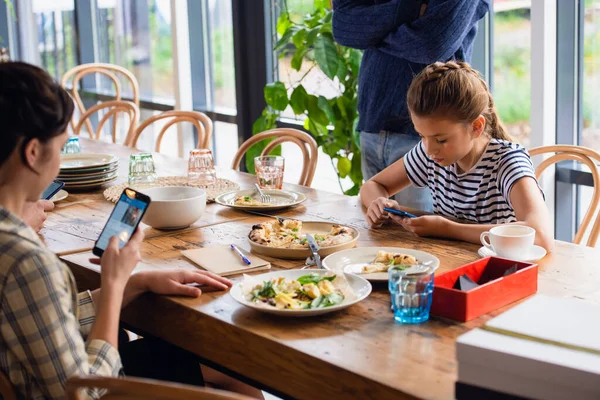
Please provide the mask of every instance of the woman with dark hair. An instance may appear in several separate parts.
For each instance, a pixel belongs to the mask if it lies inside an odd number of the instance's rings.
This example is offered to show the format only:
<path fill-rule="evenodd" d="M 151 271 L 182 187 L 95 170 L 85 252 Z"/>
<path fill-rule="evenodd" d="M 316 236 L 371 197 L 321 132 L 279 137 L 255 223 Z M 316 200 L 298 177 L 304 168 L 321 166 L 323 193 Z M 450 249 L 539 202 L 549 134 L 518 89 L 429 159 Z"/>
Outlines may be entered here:
<path fill-rule="evenodd" d="M 36 202 L 59 172 L 61 149 L 69 137 L 65 130 L 73 112 L 73 102 L 67 92 L 44 71 L 36 66 L 18 62 L 0 63 L 0 223 L 0 370 L 8 377 L 22 398 L 64 398 L 64 386 L 69 376 L 80 375 L 118 376 L 123 368 L 118 350 L 118 327 L 121 308 L 145 291 L 165 294 L 198 297 L 201 293 L 199 288 L 186 285 L 192 283 L 208 285 L 224 290 L 232 285 L 229 280 L 201 271 L 171 271 L 130 274 L 140 259 L 139 248 L 144 236 L 139 228 L 127 244 L 119 250 L 117 238 L 112 237 L 101 259 L 95 261 L 101 265 L 101 289 L 77 293 L 72 272 L 42 242 L 35 231 L 20 218 L 32 202 Z M 96 399 L 101 394 L 91 389 L 85 396 Z"/>

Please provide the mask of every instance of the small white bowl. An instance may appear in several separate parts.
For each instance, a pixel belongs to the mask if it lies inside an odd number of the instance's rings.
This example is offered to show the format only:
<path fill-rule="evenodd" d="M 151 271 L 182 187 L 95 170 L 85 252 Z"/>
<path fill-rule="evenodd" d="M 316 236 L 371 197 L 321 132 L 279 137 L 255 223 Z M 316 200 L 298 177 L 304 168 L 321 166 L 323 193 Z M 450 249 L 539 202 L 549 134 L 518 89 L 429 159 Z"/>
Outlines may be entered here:
<path fill-rule="evenodd" d="M 160 187 L 140 189 L 141 192 L 147 195 L 151 198 L 151 202 L 142 220 L 146 224 L 157 229 L 180 229 L 191 225 L 201 217 L 205 209 L 207 196 L 205 190 L 193 187 L 179 186 L 174 186 L 170 187 Z"/>

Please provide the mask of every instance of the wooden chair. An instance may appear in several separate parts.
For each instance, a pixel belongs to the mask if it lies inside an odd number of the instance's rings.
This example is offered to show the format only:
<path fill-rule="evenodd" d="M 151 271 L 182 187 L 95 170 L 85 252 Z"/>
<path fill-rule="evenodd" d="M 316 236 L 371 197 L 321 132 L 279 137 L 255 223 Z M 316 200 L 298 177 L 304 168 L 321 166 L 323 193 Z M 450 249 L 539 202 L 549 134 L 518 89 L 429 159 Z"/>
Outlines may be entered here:
<path fill-rule="evenodd" d="M 592 247 L 596 244 L 600 231 L 600 219 L 596 218 L 595 222 L 592 224 L 592 219 L 597 211 L 600 200 L 600 172 L 595 162 L 600 162 L 600 153 L 585 147 L 570 145 L 550 145 L 534 148 L 529 150 L 529 154 L 532 156 L 547 154 L 553 154 L 541 162 L 536 169 L 536 178 L 540 178 L 541 174 L 550 166 L 558 162 L 566 160 L 572 160 L 580 162 L 586 165 L 591 171 L 594 184 L 592 200 L 585 214 L 582 222 L 576 233 L 573 243 L 580 244 L 591 223 L 592 225 L 590 234 L 588 238 L 587 245 Z"/>
<path fill-rule="evenodd" d="M 121 85 L 119 77 L 124 77 L 129 83 L 132 89 L 133 98 L 133 102 L 139 109 L 139 85 L 137 80 L 133 73 L 126 69 L 118 65 L 103 63 L 89 63 L 76 66 L 64 74 L 61 80 L 61 84 L 65 89 L 67 84 L 71 79 L 71 94 L 81 114 L 85 114 L 86 110 L 78 91 L 79 83 L 82 78 L 90 74 L 100 74 L 109 78 L 115 86 L 115 100 L 121 100 Z M 89 133 L 93 131 L 91 123 L 88 121 L 86 124 Z M 72 119 L 71 126 L 74 130 L 76 124 Z"/>
<path fill-rule="evenodd" d="M 94 376 L 92 377 L 73 377 L 68 379 L 66 387 L 67 400 L 80 400 L 79 391 L 86 388 L 94 388 L 105 389 L 109 392 L 102 397 L 103 400 L 223 400 L 251 400 L 250 397 L 235 393 L 224 391 L 147 379 L 131 378 L 100 377 Z"/>
<path fill-rule="evenodd" d="M 296 144 L 302 152 L 303 156 L 303 168 L 299 183 L 301 185 L 310 187 L 315 174 L 318 157 L 317 143 L 312 136 L 300 130 L 289 128 L 277 128 L 260 133 L 253 136 L 242 144 L 238 150 L 232 162 L 232 169 L 237 170 L 244 155 L 252 145 L 269 138 L 276 138 L 268 144 L 262 152 L 261 156 L 267 155 L 279 145 L 285 142 L 291 142 Z"/>
<path fill-rule="evenodd" d="M 0 399 L 7 400 L 17 400 L 16 392 L 12 383 L 4 373 L 0 372 Z"/>
<path fill-rule="evenodd" d="M 129 147 L 136 148 L 139 137 L 147 127 L 157 121 L 165 119 L 170 119 L 160 131 L 155 144 L 155 151 L 160 153 L 160 148 L 163 137 L 166 131 L 173 125 L 182 122 L 190 122 L 195 126 L 198 132 L 198 149 L 205 148 L 209 148 L 211 142 L 213 127 L 212 120 L 206 114 L 195 111 L 185 111 L 176 110 L 172 111 L 167 111 L 152 117 L 144 121 L 136 130 Z"/>
<path fill-rule="evenodd" d="M 113 100 L 95 105 L 85 112 L 73 130 L 74 134 L 79 136 L 82 128 L 84 124 L 89 125 L 88 131 L 91 138 L 98 140 L 101 135 L 103 126 L 107 122 L 109 118 L 113 117 L 112 138 L 113 143 L 116 143 L 117 125 L 117 118 L 119 114 L 125 114 L 129 119 L 129 127 L 125 141 L 125 145 L 128 145 L 135 131 L 139 117 L 139 108 L 132 102 L 120 100 Z M 95 131 L 91 128 L 90 117 L 101 110 L 107 110 L 99 121 Z"/>

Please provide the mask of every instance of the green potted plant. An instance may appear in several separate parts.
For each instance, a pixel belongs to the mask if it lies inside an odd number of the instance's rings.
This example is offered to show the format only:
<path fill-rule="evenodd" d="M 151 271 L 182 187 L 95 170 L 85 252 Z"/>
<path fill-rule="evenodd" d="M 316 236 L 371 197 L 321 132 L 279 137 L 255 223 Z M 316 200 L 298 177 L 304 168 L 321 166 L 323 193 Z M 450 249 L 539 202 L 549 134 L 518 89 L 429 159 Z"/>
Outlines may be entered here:
<path fill-rule="evenodd" d="M 9 51 L 8 47 L 0 46 L 0 62 L 6 62 L 10 60 Z M 16 20 L 16 16 L 12 2 L 9 0 L 4 0 L 5 3 L 12 17 L 12 18 Z M 0 37 L 0 44 L 3 44 L 4 41 L 2 37 Z"/>
<path fill-rule="evenodd" d="M 291 67 L 299 72 L 303 63 L 311 63 L 309 71 L 316 66 L 340 89 L 335 96 L 328 98 L 308 93 L 303 84 L 308 72 L 303 75 L 297 82 L 292 82 L 288 87 L 281 81 L 270 83 L 263 89 L 267 105 L 262 114 L 255 122 L 253 128 L 253 134 L 274 128 L 280 115 L 289 105 L 297 117 L 304 117 L 304 128 L 312 133 L 323 152 L 331 157 L 332 164 L 338 176 L 340 187 L 347 195 L 357 195 L 363 180 L 361 169 L 360 140 L 355 128 L 358 120 L 357 107 L 357 95 L 358 75 L 362 51 L 344 47 L 335 43 L 332 32 L 332 12 L 329 0 L 314 0 L 313 11 L 303 17 L 300 22 L 292 21 L 287 5 L 287 1 L 283 1 L 283 8 L 277 23 L 277 31 L 280 37 L 273 49 L 281 56 L 291 56 Z M 247 157 L 247 168 L 253 172 L 253 156 L 258 154 L 264 147 L 256 146 Z M 341 179 L 349 177 L 353 185 L 348 189 L 344 189 Z"/>

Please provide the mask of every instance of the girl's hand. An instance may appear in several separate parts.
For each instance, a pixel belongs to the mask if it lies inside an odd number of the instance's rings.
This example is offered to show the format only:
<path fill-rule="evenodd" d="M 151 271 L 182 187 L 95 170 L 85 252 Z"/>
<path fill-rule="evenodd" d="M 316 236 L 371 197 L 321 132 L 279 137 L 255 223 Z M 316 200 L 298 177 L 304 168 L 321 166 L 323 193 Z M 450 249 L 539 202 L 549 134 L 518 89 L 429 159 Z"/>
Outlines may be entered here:
<path fill-rule="evenodd" d="M 113 288 L 124 290 L 134 268 L 141 259 L 139 250 L 144 237 L 143 231 L 138 227 L 128 242 L 123 248 L 119 249 L 119 239 L 115 236 L 111 237 L 101 259 L 92 259 L 91 262 L 101 265 L 101 285 L 102 289 Z"/>
<path fill-rule="evenodd" d="M 392 215 L 391 219 L 395 222 L 401 225 L 406 229 L 421 237 L 444 237 L 444 234 L 447 229 L 448 220 L 440 216 L 434 215 L 428 215 L 415 218 L 409 218 Z"/>
<path fill-rule="evenodd" d="M 367 221 L 371 227 L 376 228 L 381 226 L 390 219 L 390 214 L 383 210 L 385 206 L 386 207 L 399 209 L 400 208 L 398 203 L 385 197 L 379 197 L 372 202 L 368 208 L 367 213 Z"/>
<path fill-rule="evenodd" d="M 41 230 L 47 217 L 46 212 L 53 210 L 54 206 L 53 202 L 49 200 L 39 200 L 35 202 L 26 202 L 21 216 L 23 220 L 37 232 Z"/>
<path fill-rule="evenodd" d="M 180 270 L 142 272 L 134 275 L 131 280 L 127 288 L 140 293 L 147 291 L 163 295 L 179 295 L 183 296 L 196 297 L 200 296 L 202 292 L 200 288 L 187 285 L 192 284 L 204 285 L 221 290 L 226 290 L 232 286 L 232 282 L 230 280 L 206 271 L 178 269 Z"/>

